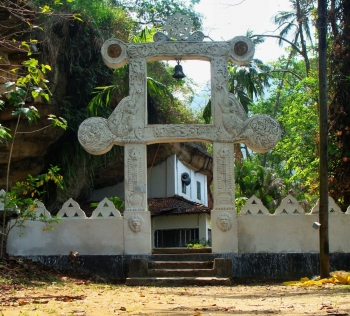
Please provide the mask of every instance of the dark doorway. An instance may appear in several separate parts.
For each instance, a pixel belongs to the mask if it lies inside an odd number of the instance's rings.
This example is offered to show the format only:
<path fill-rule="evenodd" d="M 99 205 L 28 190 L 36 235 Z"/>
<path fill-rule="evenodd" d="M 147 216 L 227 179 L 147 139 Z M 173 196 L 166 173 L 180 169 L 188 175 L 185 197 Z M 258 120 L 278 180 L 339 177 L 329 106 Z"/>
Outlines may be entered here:
<path fill-rule="evenodd" d="M 195 240 L 199 240 L 199 229 L 198 228 L 194 229 L 177 229 L 163 230 L 159 230 L 155 231 L 154 236 L 154 247 L 157 248 L 183 247 L 186 247 L 187 244 Z"/>

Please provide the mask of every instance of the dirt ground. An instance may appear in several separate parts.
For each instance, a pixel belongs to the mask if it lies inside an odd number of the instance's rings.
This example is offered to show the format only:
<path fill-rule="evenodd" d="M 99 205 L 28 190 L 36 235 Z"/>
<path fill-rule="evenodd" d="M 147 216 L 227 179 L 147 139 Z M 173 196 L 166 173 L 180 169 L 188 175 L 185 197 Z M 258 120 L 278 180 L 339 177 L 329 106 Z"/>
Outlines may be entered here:
<path fill-rule="evenodd" d="M 236 315 L 350 315 L 350 286 L 329 284 L 308 287 L 292 286 L 284 286 L 282 282 L 259 282 L 248 284 L 235 284 L 223 287 L 214 286 L 202 287 L 128 287 L 122 284 L 113 284 L 99 283 L 87 278 L 79 278 L 75 276 L 67 276 L 38 265 L 27 262 L 0 262 L 0 316 L 21 315 L 98 315 Z"/>

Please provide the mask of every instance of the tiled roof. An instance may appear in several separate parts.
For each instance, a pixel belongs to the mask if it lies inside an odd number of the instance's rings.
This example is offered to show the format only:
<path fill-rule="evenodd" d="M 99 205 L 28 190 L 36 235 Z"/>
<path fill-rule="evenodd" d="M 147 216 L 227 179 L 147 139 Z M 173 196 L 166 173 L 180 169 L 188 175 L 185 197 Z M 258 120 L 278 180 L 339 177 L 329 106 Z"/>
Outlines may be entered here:
<path fill-rule="evenodd" d="M 194 202 L 188 200 L 180 196 L 176 195 L 175 196 L 166 198 L 149 198 L 148 201 L 149 209 L 151 213 L 151 216 L 167 215 L 180 214 L 189 214 L 202 213 L 206 213 L 210 214 L 211 209 L 201 204 Z"/>

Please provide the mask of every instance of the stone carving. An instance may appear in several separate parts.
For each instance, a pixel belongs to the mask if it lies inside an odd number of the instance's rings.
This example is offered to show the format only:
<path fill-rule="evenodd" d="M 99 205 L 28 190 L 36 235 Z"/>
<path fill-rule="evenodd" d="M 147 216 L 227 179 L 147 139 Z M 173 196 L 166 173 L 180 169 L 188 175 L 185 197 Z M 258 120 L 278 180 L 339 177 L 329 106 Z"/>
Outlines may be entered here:
<path fill-rule="evenodd" d="M 166 126 L 155 126 L 154 129 L 154 136 L 157 137 L 188 137 L 192 136 L 193 137 L 201 135 L 200 128 L 203 132 L 203 128 L 200 127 L 202 126 L 190 126 L 172 125 L 168 126 L 164 125 Z"/>
<path fill-rule="evenodd" d="M 223 232 L 225 232 L 231 229 L 232 225 L 232 216 L 227 212 L 221 212 L 218 216 L 216 222 L 218 228 Z"/>
<path fill-rule="evenodd" d="M 52 217 L 49 211 L 48 211 L 43 203 L 39 201 L 36 201 L 37 208 L 36 206 L 33 211 L 39 219 L 42 218 L 48 219 L 52 218 Z"/>
<path fill-rule="evenodd" d="M 229 94 L 228 104 L 227 105 L 220 102 L 219 104 L 222 110 L 223 114 L 223 125 L 227 131 L 234 137 L 241 134 L 244 128 L 245 122 L 248 118 L 247 114 L 243 107 L 236 97 L 232 94 Z"/>
<path fill-rule="evenodd" d="M 229 58 L 233 52 L 231 51 L 230 42 L 204 42 L 200 43 L 192 42 L 158 42 L 153 44 L 149 43 L 128 44 L 127 49 L 127 57 L 130 59 L 135 58 L 154 59 L 158 60 L 163 59 L 169 57 L 180 56 L 203 57 L 208 60 L 210 56 L 219 57 L 223 57 L 227 56 Z M 112 68 L 117 68 L 114 64 Z"/>
<path fill-rule="evenodd" d="M 146 205 L 146 184 L 144 184 L 140 181 L 143 181 L 142 159 L 145 159 L 141 155 L 140 151 L 135 147 L 133 147 L 128 150 L 127 167 L 127 196 L 126 198 L 128 203 L 128 207 L 136 210 L 143 209 Z"/>
<path fill-rule="evenodd" d="M 144 225 L 144 221 L 142 217 L 140 215 L 136 214 L 135 214 L 131 216 L 128 221 L 129 228 L 135 233 L 139 232 L 143 229 Z"/>
<path fill-rule="evenodd" d="M 161 32 L 156 32 L 153 37 L 154 42 L 162 42 L 171 41 L 171 40 L 168 36 Z"/>
<path fill-rule="evenodd" d="M 197 31 L 192 34 L 190 34 L 192 27 L 193 27 L 192 22 L 189 17 L 180 14 L 179 12 L 174 15 L 169 17 L 164 28 L 167 34 L 160 32 L 155 33 L 153 37 L 154 42 L 161 42 L 172 41 L 172 39 L 193 42 L 200 42 L 204 40 L 205 36 L 201 31 Z"/>
<path fill-rule="evenodd" d="M 188 37 L 187 41 L 196 42 L 202 42 L 204 40 L 205 36 L 202 32 L 198 31 L 195 32 Z"/>
<path fill-rule="evenodd" d="M 183 40 L 187 38 L 190 34 L 192 27 L 192 22 L 190 18 L 179 13 L 176 13 L 168 18 L 164 28 L 168 34 L 169 39 L 170 38 L 174 38 L 178 40 Z"/>
<path fill-rule="evenodd" d="M 269 215 L 269 212 L 267 208 L 265 207 L 260 199 L 254 195 L 252 197 L 247 200 L 245 204 L 242 208 L 240 213 L 242 214 L 240 215 Z"/>
<path fill-rule="evenodd" d="M 215 90 L 219 92 L 224 92 L 227 97 L 227 88 L 228 80 L 227 63 L 221 58 L 214 58 L 212 62 L 213 64 L 213 69 L 214 73 L 213 74 L 213 78 L 215 82 L 214 87 L 215 85 Z"/>
<path fill-rule="evenodd" d="M 114 136 L 109 129 L 106 120 L 102 118 L 98 117 L 93 117 L 85 120 L 81 124 L 78 131 L 78 138 L 81 145 L 89 152 L 93 154 L 96 153 L 101 154 L 102 151 L 107 152 L 112 146 Z"/>
<path fill-rule="evenodd" d="M 226 147 L 224 146 L 217 151 L 217 181 L 218 189 L 217 187 L 218 206 L 223 205 L 234 205 L 235 200 L 233 188 L 233 172 L 232 168 L 233 164 L 233 153 Z"/>
<path fill-rule="evenodd" d="M 139 98 L 143 96 L 145 92 L 146 88 L 146 63 L 144 59 L 132 59 L 130 61 L 129 74 L 129 78 L 130 82 L 129 83 L 131 94 L 135 94 L 133 98 Z"/>
<path fill-rule="evenodd" d="M 305 214 L 305 212 L 304 210 L 297 200 L 291 195 L 287 195 L 282 201 L 281 203 L 276 210 L 274 214 L 275 215 L 288 214 L 292 215 Z"/>
<path fill-rule="evenodd" d="M 80 207 L 78 203 L 71 198 L 69 200 L 65 202 L 60 210 L 57 215 L 62 218 L 67 219 L 71 219 L 86 218 L 86 214 L 85 213 Z"/>
<path fill-rule="evenodd" d="M 124 65 L 128 62 L 127 49 L 127 45 L 118 39 L 112 38 L 106 41 L 105 41 L 101 48 L 101 51 L 102 57 L 107 66 L 111 68 L 115 68 L 115 65 L 118 65 L 118 67 L 122 67 Z"/>
<path fill-rule="evenodd" d="M 210 60 L 214 57 L 224 57 L 237 64 L 242 65 L 247 63 L 253 58 L 254 52 L 254 45 L 248 37 L 238 36 L 229 41 L 223 42 L 196 42 L 205 38 L 201 32 L 195 32 L 189 37 L 187 41 L 169 41 L 169 37 L 159 32 L 154 35 L 155 43 L 136 43 L 128 44 L 116 39 L 111 39 L 105 42 L 101 48 L 101 52 L 104 62 L 111 68 L 119 68 L 131 60 L 139 58 L 144 59 L 161 60 L 178 56 L 183 59 L 187 56 L 192 57 L 200 57 L 200 59 Z M 246 48 L 245 50 L 240 49 L 242 46 Z"/>
<path fill-rule="evenodd" d="M 279 124 L 274 119 L 267 115 L 256 115 L 250 118 L 249 119 L 243 107 L 234 95 L 229 94 L 229 101 L 227 105 L 223 103 L 219 103 L 223 113 L 223 125 L 227 132 L 231 134 L 233 138 L 239 139 L 252 149 L 259 152 L 263 152 L 273 148 L 281 137 L 281 130 Z"/>
<path fill-rule="evenodd" d="M 151 125 L 145 127 L 138 125 L 139 121 L 132 114 L 134 107 L 133 102 L 128 102 L 132 99 L 128 97 L 121 101 L 122 105 L 116 108 L 108 120 L 101 118 L 90 118 L 84 121 L 80 126 L 78 133 L 78 137 L 81 144 L 86 150 L 92 154 L 103 154 L 110 150 L 113 144 L 119 145 L 123 145 L 127 143 L 143 143 L 150 144 L 158 142 L 177 141 L 217 141 L 230 143 L 243 142 L 251 149 L 258 152 L 265 152 L 272 149 L 279 139 L 281 130 L 277 122 L 267 115 L 255 115 L 242 123 L 239 116 L 227 114 L 223 116 L 225 126 L 220 124 L 210 125 Z"/>
<path fill-rule="evenodd" d="M 350 215 L 350 207 L 349 205 L 345 213 L 345 214 Z"/>
<path fill-rule="evenodd" d="M 329 214 L 344 214 L 341 210 L 339 206 L 337 205 L 332 197 L 328 196 L 328 210 Z M 310 213 L 311 214 L 319 214 L 319 199 L 316 204 L 312 209 Z"/>
<path fill-rule="evenodd" d="M 104 199 L 100 201 L 97 207 L 92 213 L 91 218 L 99 219 L 106 218 L 121 218 L 121 214 L 120 214 L 119 210 L 116 209 L 113 203 L 113 202 L 106 198 L 104 198 Z"/>
<path fill-rule="evenodd" d="M 267 115 L 255 115 L 247 120 L 247 123 L 242 134 L 239 136 L 244 139 L 243 141 L 247 146 L 255 151 L 260 152 L 265 152 L 272 149 L 277 143 L 281 136 L 281 129 L 279 123 L 271 117 Z"/>
<path fill-rule="evenodd" d="M 252 59 L 255 52 L 254 45 L 252 45 L 252 43 L 250 39 L 244 36 L 237 36 L 232 39 L 229 43 L 230 49 L 230 57 L 231 61 L 239 65 L 243 65 L 247 63 L 246 60 L 248 58 Z"/>
<path fill-rule="evenodd" d="M 136 125 L 136 104 L 134 95 L 131 97 L 127 97 L 123 99 L 115 109 L 109 118 L 107 122 L 109 128 L 117 137 L 124 138 L 133 132 Z"/>

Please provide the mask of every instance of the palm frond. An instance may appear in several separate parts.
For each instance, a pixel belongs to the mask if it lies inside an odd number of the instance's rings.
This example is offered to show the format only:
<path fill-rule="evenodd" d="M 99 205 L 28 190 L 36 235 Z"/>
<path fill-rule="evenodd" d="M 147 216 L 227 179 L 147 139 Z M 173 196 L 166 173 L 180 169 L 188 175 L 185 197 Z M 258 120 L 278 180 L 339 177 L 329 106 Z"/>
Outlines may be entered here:
<path fill-rule="evenodd" d="M 170 90 L 163 84 L 158 81 L 157 81 L 150 77 L 147 77 L 147 90 L 151 97 L 154 97 L 152 98 L 159 96 L 168 97 L 172 100 L 174 100 L 174 97 Z"/>
<path fill-rule="evenodd" d="M 114 89 L 116 89 L 116 85 L 112 85 L 108 86 L 96 87 L 94 92 L 95 96 L 92 98 L 87 107 L 88 114 L 91 116 L 98 116 L 101 110 L 108 107 L 109 106 L 111 94 Z"/>
<path fill-rule="evenodd" d="M 209 100 L 205 107 L 204 107 L 202 116 L 206 124 L 211 124 L 212 122 L 211 105 L 211 100 Z"/>

